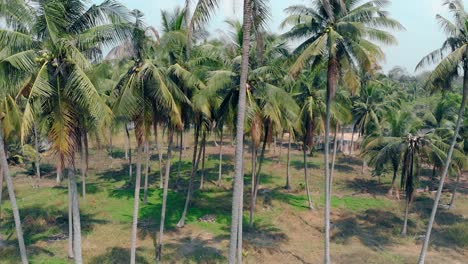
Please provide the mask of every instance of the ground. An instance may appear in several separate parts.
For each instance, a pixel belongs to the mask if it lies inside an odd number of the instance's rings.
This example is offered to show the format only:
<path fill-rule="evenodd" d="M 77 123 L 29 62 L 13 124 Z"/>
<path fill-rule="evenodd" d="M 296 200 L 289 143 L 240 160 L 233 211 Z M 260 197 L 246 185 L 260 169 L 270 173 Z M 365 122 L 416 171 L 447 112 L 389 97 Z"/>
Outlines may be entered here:
<path fill-rule="evenodd" d="M 350 157 L 339 153 L 334 178 L 332 208 L 332 233 L 331 256 L 334 263 L 416 263 L 433 200 L 433 193 L 418 193 L 411 208 L 408 237 L 400 236 L 403 219 L 404 202 L 387 196 L 390 180 L 388 176 L 381 179 L 381 183 L 374 177 L 369 169 L 362 170 L 362 162 L 356 157 Z M 321 263 L 323 252 L 323 155 L 315 153 L 309 158 L 310 180 L 315 211 L 308 210 L 304 186 L 302 153 L 295 145 L 292 152 L 292 190 L 285 190 L 286 148 L 282 149 L 281 160 L 278 164 L 279 148 L 270 147 L 261 177 L 261 186 L 253 228 L 248 226 L 250 182 L 250 160 L 245 161 L 244 229 L 243 252 L 245 263 Z M 233 170 L 233 148 L 230 142 L 224 143 L 223 188 L 215 186 L 218 175 L 218 148 L 211 137 L 207 149 L 206 181 L 204 190 L 198 190 L 199 182 L 197 177 L 196 190 L 188 214 L 187 225 L 183 228 L 175 228 L 182 212 L 190 168 L 191 147 L 184 151 L 180 189 L 169 191 L 165 239 L 163 250 L 163 263 L 226 263 L 228 244 L 232 194 L 231 189 Z M 112 158 L 105 150 L 91 149 L 86 201 L 80 198 L 83 239 L 83 252 L 85 263 L 129 263 L 133 192 L 123 151 L 124 142 L 122 134 L 113 139 L 114 145 Z M 40 188 L 32 188 L 35 181 L 27 173 L 27 168 L 12 166 L 12 170 L 29 256 L 32 263 L 72 263 L 67 257 L 67 186 L 65 181 L 60 185 L 55 184 L 54 156 L 47 152 L 43 157 L 42 171 L 45 176 L 39 183 Z M 439 209 L 426 263 L 464 263 L 468 254 L 468 187 L 465 176 L 456 201 L 456 206 L 453 210 Z M 159 225 L 162 192 L 159 188 L 159 172 L 157 155 L 153 155 L 151 161 L 149 200 L 147 204 L 141 204 L 138 239 L 137 263 L 153 263 L 156 237 Z M 6 191 L 0 213 L 0 263 L 19 263 L 19 257 L 12 218 Z M 174 154 L 170 184 L 174 184 L 177 173 L 178 149 Z M 418 185 L 423 188 L 430 183 L 422 176 Z M 446 191 L 441 203 L 447 203 L 451 195 Z M 430 174 L 430 170 L 423 170 L 422 174 Z"/>

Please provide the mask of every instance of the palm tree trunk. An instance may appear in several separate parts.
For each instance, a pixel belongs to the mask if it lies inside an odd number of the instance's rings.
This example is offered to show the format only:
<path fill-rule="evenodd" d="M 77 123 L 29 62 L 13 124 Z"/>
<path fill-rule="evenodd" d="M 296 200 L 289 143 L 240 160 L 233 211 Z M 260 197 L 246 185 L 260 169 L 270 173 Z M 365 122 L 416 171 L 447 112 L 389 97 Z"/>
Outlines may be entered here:
<path fill-rule="evenodd" d="M 131 253 L 130 262 L 131 264 L 135 264 L 136 258 L 136 254 L 137 232 L 138 219 L 139 205 L 140 188 L 141 178 L 141 157 L 142 147 L 140 142 L 138 145 L 137 151 L 136 164 L 136 178 L 134 195 L 133 218 L 132 226 L 131 247 Z"/>
<path fill-rule="evenodd" d="M 129 158 L 130 142 L 130 137 L 128 131 L 126 123 L 125 125 L 125 134 L 126 132 L 125 141 L 125 160 L 127 160 L 128 162 Z"/>
<path fill-rule="evenodd" d="M 60 157 L 58 163 L 57 161 L 56 170 L 56 183 L 59 184 L 60 184 L 62 179 L 63 165 Z"/>
<path fill-rule="evenodd" d="M 170 127 L 169 132 L 167 156 L 165 171 L 165 175 L 163 191 L 163 197 L 161 213 L 160 226 L 160 232 L 159 237 L 156 254 L 156 259 L 158 263 L 161 261 L 162 251 L 163 238 L 164 232 L 164 227 L 166 211 L 167 199 L 169 182 L 171 157 L 172 153 L 172 148 L 173 136 L 174 132 L 172 127 L 171 129 Z"/>
<path fill-rule="evenodd" d="M 327 82 L 326 109 L 325 132 L 325 140 L 324 145 L 325 153 L 324 157 L 325 173 L 325 208 L 324 212 L 325 230 L 325 238 L 324 245 L 325 243 L 324 258 L 324 264 L 331 264 L 330 253 L 330 205 L 331 201 L 330 196 L 330 174 L 329 159 L 330 125 L 330 111 L 332 99 L 336 93 L 338 74 L 338 63 L 336 58 L 331 53 L 328 61 Z"/>
<path fill-rule="evenodd" d="M 70 259 L 74 259 L 73 240 L 73 198 L 71 185 L 69 180 L 68 182 L 68 222 L 69 226 L 68 235 L 68 256 Z"/>
<path fill-rule="evenodd" d="M 1 209 L 3 193 L 3 186 L 4 174 L 3 167 L 1 167 L 0 170 L 0 221 L 1 223 L 2 216 Z"/>
<path fill-rule="evenodd" d="M 163 178 L 162 163 L 163 163 L 162 159 L 163 159 L 162 155 L 162 151 L 159 140 L 158 139 L 158 126 L 156 121 L 153 122 L 153 127 L 155 139 L 156 146 L 158 153 L 159 164 L 160 178 L 160 183 L 159 188 L 162 189 L 163 187 Z"/>
<path fill-rule="evenodd" d="M 200 185 L 199 189 L 201 190 L 204 188 L 204 184 L 205 168 L 206 149 L 206 131 L 203 136 L 202 145 L 202 159 L 201 176 Z"/>
<path fill-rule="evenodd" d="M 303 152 L 304 168 L 304 172 L 306 189 L 308 201 L 309 209 L 313 210 L 314 209 L 310 193 L 309 180 L 308 172 L 307 153 L 307 148 L 304 144 L 303 148 Z"/>
<path fill-rule="evenodd" d="M 256 201 L 255 196 L 256 176 L 256 169 L 257 153 L 257 149 L 253 140 L 252 139 L 252 144 L 251 149 L 252 153 L 251 160 L 251 165 L 252 169 L 251 176 L 251 198 L 250 209 L 249 222 L 249 226 L 252 227 L 253 225 L 253 216 L 255 208 L 255 203 Z"/>
<path fill-rule="evenodd" d="M 231 225 L 230 234 L 230 244 L 228 260 L 228 264 L 235 264 L 236 262 L 237 249 L 239 245 L 238 241 L 242 239 L 242 231 L 239 227 L 243 224 L 239 223 L 240 215 L 242 215 L 242 200 L 244 179 L 243 178 L 243 141 L 244 125 L 246 106 L 246 100 L 247 78 L 249 62 L 249 55 L 251 31 L 251 17 L 252 15 L 251 0 L 244 0 L 243 29 L 242 61 L 241 66 L 241 73 L 239 93 L 238 111 L 236 123 L 236 140 L 235 155 L 233 192 Z M 242 259 L 237 259 L 237 263 L 242 263 Z"/>
<path fill-rule="evenodd" d="M 22 229 L 20 216 L 17 203 L 16 196 L 15 197 L 13 182 L 11 178 L 9 173 L 9 169 L 6 157 L 6 152 L 4 144 L 3 131 L 2 120 L 0 117 L 0 163 L 3 168 L 3 176 L 5 179 L 7 187 L 15 224 L 18 242 L 19 244 L 21 259 L 23 264 L 27 264 L 28 262 L 26 248 L 24 242 L 23 233 Z"/>
<path fill-rule="evenodd" d="M 125 124 L 125 128 L 126 136 L 128 144 L 128 157 L 129 175 L 129 179 L 130 183 L 132 181 L 133 173 L 132 154 L 132 150 L 131 146 L 130 135 L 127 124 Z"/>
<path fill-rule="evenodd" d="M 88 137 L 88 133 L 85 127 L 84 129 L 84 138 L 85 154 L 85 158 L 86 168 L 85 166 L 86 172 L 89 170 L 89 146 Z"/>
<path fill-rule="evenodd" d="M 143 203 L 146 204 L 147 204 L 147 200 L 148 184 L 148 179 L 150 158 L 149 143 L 147 139 L 145 142 L 144 149 L 144 151 L 146 156 L 145 165 L 145 170 L 144 189 L 144 194 Z"/>
<path fill-rule="evenodd" d="M 354 137 L 355 133 L 354 129 L 354 125 L 353 124 L 352 131 L 352 135 L 351 142 L 349 150 L 349 155 L 352 155 L 354 146 Z"/>
<path fill-rule="evenodd" d="M 453 209 L 455 200 L 456 192 L 459 186 L 460 178 L 460 177 L 462 173 L 460 169 L 457 174 L 457 177 L 456 182 L 454 188 L 452 192 L 451 199 L 449 205 L 449 209 Z"/>
<path fill-rule="evenodd" d="M 288 142 L 287 157 L 287 161 L 286 178 L 286 182 L 285 189 L 289 190 L 291 188 L 290 183 L 291 179 L 289 178 L 291 177 L 290 172 L 290 160 L 291 142 L 291 130 L 289 130 Z"/>
<path fill-rule="evenodd" d="M 401 234 L 402 236 L 406 236 L 407 234 L 407 226 L 409 211 L 409 200 L 407 197 L 406 199 L 405 212 L 403 228 Z"/>
<path fill-rule="evenodd" d="M 344 144 L 344 127 L 342 127 L 341 130 L 341 135 L 340 146 L 340 150 L 343 154 L 344 150 L 343 152 Z"/>
<path fill-rule="evenodd" d="M 332 188 L 333 178 L 335 166 L 336 157 L 337 147 L 337 138 L 338 128 L 338 124 L 335 124 L 335 128 L 334 137 L 333 142 L 334 140 L 333 149 L 332 162 L 331 166 L 330 179 L 329 188 L 330 198 L 331 200 L 332 192 Z"/>
<path fill-rule="evenodd" d="M 182 162 L 183 146 L 183 130 L 181 130 L 179 134 L 180 140 L 179 150 L 179 154 L 178 167 L 177 172 L 176 185 L 175 183 L 176 188 L 178 187 L 181 176 L 181 166 Z"/>
<path fill-rule="evenodd" d="M 37 126 L 35 122 L 33 124 L 34 137 L 35 149 L 35 159 L 36 175 L 38 179 L 41 179 L 40 164 L 40 159 L 39 146 L 38 139 Z"/>
<path fill-rule="evenodd" d="M 81 130 L 80 141 L 81 146 L 80 153 L 81 172 L 82 188 L 82 195 L 84 201 L 86 198 L 86 170 L 85 151 L 85 147 L 83 130 Z"/>
<path fill-rule="evenodd" d="M 177 227 L 183 227 L 185 226 L 185 222 L 186 216 L 188 209 L 192 193 L 193 183 L 196 174 L 198 169 L 198 163 L 200 158 L 200 154 L 199 154 L 197 159 L 197 153 L 199 137 L 201 127 L 201 123 L 198 123 L 195 128 L 194 150 L 192 160 L 192 168 L 190 177 L 189 182 L 186 199 L 182 215 L 177 225 Z M 201 147 L 200 150 L 201 152 Z"/>
<path fill-rule="evenodd" d="M 73 231 L 73 239 L 74 259 L 76 264 L 82 264 L 83 262 L 82 256 L 81 241 L 81 230 L 80 215 L 79 208 L 78 193 L 76 180 L 75 175 L 74 163 L 72 157 L 72 162 L 70 167 L 68 171 L 69 181 L 72 193 L 72 209 Z"/>
<path fill-rule="evenodd" d="M 219 148 L 219 161 L 218 178 L 218 186 L 221 187 L 222 183 L 222 164 L 223 154 L 222 150 L 223 144 L 223 127 L 221 127 L 220 141 Z"/>
<path fill-rule="evenodd" d="M 468 96 L 468 62 L 465 62 L 464 69 L 463 91 L 461 105 L 458 114 L 457 122 L 453 137 L 444 165 L 444 169 L 442 174 L 437 192 L 432 210 L 428 224 L 425 238 L 419 259 L 418 264 L 424 264 L 426 254 L 430 239 L 432 228 L 436 214 L 445 180 L 447 176 L 449 167 L 451 163 L 452 156 L 457 140 L 460 128 L 462 123 Z"/>
<path fill-rule="evenodd" d="M 109 131 L 109 154 L 112 159 L 113 157 L 113 142 L 112 133 L 112 129 L 110 126 Z"/>
<path fill-rule="evenodd" d="M 277 158 L 277 163 L 278 165 L 281 161 L 282 154 L 283 138 L 283 131 L 281 131 L 280 136 L 279 152 L 278 159 Z"/>
<path fill-rule="evenodd" d="M 265 133 L 261 152 L 259 166 L 256 175 L 255 183 L 253 187 L 254 190 L 252 199 L 251 208 L 250 221 L 249 223 L 251 227 L 253 223 L 254 211 L 255 213 L 256 202 L 258 194 L 258 190 L 260 185 L 260 178 L 261 174 L 262 166 L 264 162 L 266 148 L 270 130 L 269 127 L 269 123 L 267 122 L 265 129 Z M 257 169 L 254 166 L 253 170 Z"/>

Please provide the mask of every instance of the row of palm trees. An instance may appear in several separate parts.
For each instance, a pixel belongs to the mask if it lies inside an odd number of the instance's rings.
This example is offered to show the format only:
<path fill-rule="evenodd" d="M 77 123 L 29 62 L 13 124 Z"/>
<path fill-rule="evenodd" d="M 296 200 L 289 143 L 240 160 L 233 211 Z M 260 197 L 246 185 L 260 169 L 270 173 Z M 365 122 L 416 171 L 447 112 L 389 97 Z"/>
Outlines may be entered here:
<path fill-rule="evenodd" d="M 313 202 L 310 195 L 307 165 L 308 152 L 317 146 L 317 139 L 323 135 L 325 174 L 325 240 L 324 263 L 330 263 L 330 209 L 333 172 L 339 132 L 349 125 L 363 139 L 361 154 L 378 175 L 383 173 L 387 163 L 392 165 L 394 182 L 398 171 L 402 173 L 402 187 L 406 192 L 406 220 L 414 191 L 419 161 L 442 168 L 441 187 L 449 169 L 458 170 L 464 168 L 465 158 L 457 137 L 464 111 L 468 83 L 464 83 L 464 94 L 455 128 L 441 124 L 449 116 L 436 117 L 430 133 L 420 134 L 430 120 L 417 118 L 408 112 L 395 110 L 416 98 L 402 98 L 409 94 L 400 82 L 378 75 L 378 63 L 385 57 L 377 43 L 394 44 L 397 40 L 384 29 L 401 30 L 402 26 L 383 11 L 389 1 L 375 0 L 366 2 L 335 0 L 313 1 L 311 6 L 292 6 L 286 9 L 288 16 L 282 24 L 288 31 L 281 36 L 268 33 L 265 28 L 269 16 L 268 3 L 263 0 L 244 0 L 244 22 L 228 21 L 231 31 L 225 36 L 208 41 L 204 28 L 220 2 L 212 0 L 186 1 L 185 7 L 162 12 L 162 32 L 145 24 L 143 14 L 137 10 L 131 11 L 112 0 L 88 7 L 80 0 L 0 1 L 0 15 L 7 23 L 0 31 L 0 42 L 5 48 L 1 51 L 0 68 L 2 89 L 1 122 L 4 139 L 0 138 L 2 168 L 12 203 L 14 195 L 3 142 L 16 140 L 27 143 L 35 139 L 37 153 L 37 130 L 44 133 L 58 157 L 57 178 L 61 181 L 64 167 L 68 169 L 69 203 L 69 257 L 82 264 L 80 217 L 74 154 L 81 153 L 82 196 L 85 200 L 88 151 L 88 136 L 92 135 L 98 142 L 107 134 L 111 142 L 113 129 L 126 131 L 130 179 L 135 189 L 131 244 L 131 263 L 135 263 L 141 182 L 144 173 L 144 203 L 147 199 L 149 160 L 152 133 L 159 160 L 160 186 L 163 190 L 160 230 L 155 258 L 161 262 L 166 208 L 174 143 L 179 145 L 177 184 L 180 178 L 180 168 L 185 130 L 194 129 L 194 142 L 191 171 L 182 216 L 177 226 L 184 227 L 193 193 L 195 181 L 201 163 L 203 175 L 207 138 L 211 132 L 221 135 L 219 185 L 223 182 L 221 167 L 223 130 L 234 131 L 236 148 L 235 152 L 233 194 L 229 263 L 242 263 L 242 226 L 244 186 L 244 138 L 250 138 L 252 157 L 252 176 L 249 225 L 252 225 L 266 147 L 278 135 L 289 132 L 286 188 L 290 188 L 290 148 L 292 140 L 300 140 L 303 144 L 305 182 L 309 205 L 313 210 Z M 465 32 L 461 16 L 465 14 L 461 1 L 446 1 L 458 20 L 456 25 L 444 19 L 451 37 L 439 54 L 457 47 L 430 76 L 426 86 L 431 88 L 446 87 L 446 76 L 456 76 L 458 66 L 464 62 Z M 23 264 L 27 261 L 17 206 L 12 205 Z M 158 140 L 161 126 L 167 131 L 167 154 L 164 162 L 161 144 Z M 136 160 L 132 160 L 129 124 L 134 124 L 136 140 Z M 300 40 L 300 44 L 291 52 L 287 43 Z M 333 133 L 333 158 L 329 156 Z M 102 53 L 105 49 L 112 49 L 105 58 Z M 421 255 L 423 262 L 428 240 Z M 132 163 L 136 163 L 135 180 Z M 428 58 L 438 59 L 435 53 Z M 440 200 L 440 186 L 436 202 Z"/>

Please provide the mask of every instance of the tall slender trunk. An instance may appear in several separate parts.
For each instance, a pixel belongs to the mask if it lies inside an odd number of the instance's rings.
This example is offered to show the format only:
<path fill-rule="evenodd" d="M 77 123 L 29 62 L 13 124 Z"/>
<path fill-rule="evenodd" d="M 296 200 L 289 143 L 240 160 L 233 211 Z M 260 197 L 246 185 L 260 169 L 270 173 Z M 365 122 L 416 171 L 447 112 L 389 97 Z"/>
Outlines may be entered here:
<path fill-rule="evenodd" d="M 41 179 L 40 164 L 40 159 L 39 144 L 38 139 L 37 126 L 35 122 L 33 124 L 34 137 L 35 149 L 35 159 L 36 175 L 38 179 Z"/>
<path fill-rule="evenodd" d="M 252 227 L 253 225 L 253 216 L 255 208 L 255 201 L 256 203 L 255 196 L 256 176 L 256 169 L 257 153 L 257 149 L 253 140 L 252 139 L 252 144 L 251 149 L 252 153 L 251 160 L 251 165 L 252 169 L 251 174 L 251 198 L 250 209 L 249 222 L 249 226 Z"/>
<path fill-rule="evenodd" d="M 409 209 L 410 203 L 408 198 L 407 197 L 405 204 L 405 211 L 404 222 L 401 234 L 402 236 L 406 236 L 407 234 L 407 225 L 408 221 Z"/>
<path fill-rule="evenodd" d="M 125 134 L 126 132 L 125 141 L 125 160 L 129 160 L 130 143 L 130 138 L 129 134 L 126 123 L 125 126 Z"/>
<path fill-rule="evenodd" d="M 16 198 L 14 190 L 13 182 L 10 176 L 9 169 L 6 156 L 6 152 L 4 144 L 3 131 L 2 120 L 0 116 L 0 163 L 3 168 L 3 176 L 6 182 L 7 187 L 15 224 L 16 231 L 17 235 L 22 263 L 24 264 L 28 263 L 26 248 L 24 242 L 23 233 L 21 224 L 21 220 L 19 212 Z"/>
<path fill-rule="evenodd" d="M 349 155 L 352 155 L 353 153 L 354 144 L 354 140 L 355 130 L 354 132 L 355 125 L 353 125 L 352 130 L 352 135 L 351 142 L 349 150 Z"/>
<path fill-rule="evenodd" d="M 306 187 L 306 191 L 308 200 L 309 209 L 313 210 L 314 208 L 312 202 L 310 191 L 309 182 L 308 168 L 307 155 L 307 148 L 305 144 L 303 147 L 303 152 L 304 170 L 304 178 Z"/>
<path fill-rule="evenodd" d="M 281 161 L 282 155 L 283 137 L 283 131 L 281 131 L 280 136 L 279 152 L 278 159 L 277 158 L 277 163 L 278 165 Z"/>
<path fill-rule="evenodd" d="M 89 148 L 88 133 L 85 127 L 84 130 L 84 139 L 85 155 L 85 160 L 86 168 L 85 166 L 86 172 L 89 170 Z"/>
<path fill-rule="evenodd" d="M 136 176 L 134 196 L 133 217 L 132 227 L 131 242 L 131 253 L 130 262 L 131 264 L 135 264 L 136 263 L 136 259 L 137 227 L 138 223 L 139 201 L 140 192 L 141 174 L 141 160 L 142 144 L 140 143 L 139 142 L 137 150 L 136 165 Z"/>
<path fill-rule="evenodd" d="M 243 225 L 239 223 L 240 215 L 242 215 L 242 200 L 244 179 L 243 178 L 243 140 L 244 126 L 246 106 L 246 99 L 247 79 L 249 60 L 249 55 L 251 30 L 251 14 L 252 16 L 251 0 L 244 0 L 243 29 L 243 39 L 242 52 L 241 73 L 239 95 L 238 110 L 236 124 L 236 139 L 234 172 L 233 193 L 232 212 L 230 234 L 230 243 L 228 261 L 229 264 L 236 264 L 236 252 L 238 252 L 239 241 L 242 240 L 242 230 L 239 228 Z M 237 263 L 242 263 L 242 259 L 237 259 Z"/>
<path fill-rule="evenodd" d="M 69 226 L 68 233 L 68 256 L 71 260 L 72 259 L 74 258 L 73 241 L 73 197 L 71 185 L 69 179 L 68 184 L 68 228 Z"/>
<path fill-rule="evenodd" d="M 455 147 L 465 111 L 467 101 L 468 93 L 468 63 L 465 58 L 464 71 L 463 89 L 462 100 L 460 108 L 458 114 L 457 122 L 454 134 L 446 160 L 444 164 L 444 169 L 442 174 L 433 207 L 430 218 L 429 220 L 425 238 L 419 259 L 418 263 L 421 264 L 425 263 L 425 258 L 430 239 L 432 228 L 436 214 L 445 180 L 447 176 L 448 171 L 451 161 L 453 152 Z M 468 56 L 465 53 L 465 57 Z"/>
<path fill-rule="evenodd" d="M 0 223 L 2 218 L 2 213 L 1 209 L 3 193 L 3 186 L 4 174 L 3 167 L 4 166 L 0 167 Z"/>
<path fill-rule="evenodd" d="M 455 185 L 452 192 L 451 199 L 449 205 L 449 209 L 453 209 L 455 200 L 456 193 L 459 186 L 460 178 L 460 177 L 462 173 L 460 169 L 457 174 L 457 177 Z"/>
<path fill-rule="evenodd" d="M 169 131 L 168 146 L 167 155 L 164 184 L 163 191 L 163 199 L 161 212 L 160 227 L 159 239 L 158 242 L 156 254 L 156 258 L 157 262 L 161 262 L 162 251 L 163 237 L 164 233 L 164 229 L 166 210 L 169 181 L 170 171 L 170 167 L 172 151 L 173 134 L 174 134 L 173 128 L 170 128 Z"/>
<path fill-rule="evenodd" d="M 63 165 L 61 160 L 62 160 L 60 157 L 58 163 L 57 161 L 56 170 L 56 183 L 59 184 L 60 184 L 63 177 L 62 178 L 63 169 Z"/>
<path fill-rule="evenodd" d="M 72 158 L 72 163 L 68 171 L 69 181 L 72 193 L 72 209 L 73 231 L 73 243 L 74 259 L 76 264 L 80 264 L 83 263 L 82 255 L 81 242 L 81 227 L 80 216 L 78 196 L 77 183 L 76 184 L 75 170 L 74 166 L 73 157 Z"/>
<path fill-rule="evenodd" d="M 276 156 L 277 146 L 277 140 L 275 135 L 273 138 L 274 142 L 273 143 L 274 149 L 273 147 L 273 152 Z"/>
<path fill-rule="evenodd" d="M 181 130 L 179 134 L 180 141 L 179 150 L 179 154 L 178 167 L 177 172 L 176 185 L 175 183 L 176 188 L 178 187 L 181 176 L 181 167 L 182 163 L 183 145 L 183 130 Z"/>
<path fill-rule="evenodd" d="M 256 202 L 258 194 L 258 190 L 260 185 L 261 172 L 264 161 L 267 142 L 269 135 L 269 124 L 268 122 L 265 128 L 265 133 L 264 137 L 263 142 L 260 158 L 258 170 L 256 174 L 255 185 L 254 183 L 253 189 L 254 189 L 251 206 L 250 215 L 250 221 L 249 223 L 251 227 L 253 223 L 253 219 L 256 206 Z M 255 166 L 253 169 L 256 170 Z"/>
<path fill-rule="evenodd" d="M 332 100 L 336 92 L 337 87 L 338 69 L 338 61 L 331 52 L 328 63 L 327 80 L 326 109 L 325 132 L 325 140 L 324 145 L 325 153 L 324 157 L 325 173 L 325 201 L 324 220 L 325 224 L 324 259 L 324 264 L 331 264 L 330 253 L 330 212 L 331 208 L 330 189 L 330 173 L 329 160 L 329 156 L 330 128 L 330 111 Z"/>
<path fill-rule="evenodd" d="M 128 144 L 128 157 L 129 175 L 129 179 L 130 183 L 132 181 L 133 173 L 132 154 L 132 150 L 131 146 L 130 135 L 127 124 L 125 124 L 125 128 L 126 136 Z"/>
<path fill-rule="evenodd" d="M 223 127 L 221 127 L 220 141 L 219 148 L 219 161 L 218 178 L 218 184 L 217 184 L 220 188 L 222 185 L 222 164 L 223 154 L 222 150 L 223 144 Z"/>
<path fill-rule="evenodd" d="M 86 173 L 87 173 L 86 169 L 85 152 L 85 146 L 83 130 L 81 131 L 80 140 L 81 147 L 80 152 L 80 160 L 81 166 L 80 173 L 81 171 L 82 190 L 82 195 L 84 201 L 86 198 Z"/>
<path fill-rule="evenodd" d="M 336 157 L 337 147 L 337 138 L 338 128 L 338 124 L 335 124 L 334 138 L 333 141 L 334 141 L 333 148 L 332 162 L 331 166 L 330 179 L 329 188 L 330 198 L 331 200 L 332 192 L 332 188 L 333 178 L 335 166 Z"/>
<path fill-rule="evenodd" d="M 202 162 L 201 171 L 200 184 L 199 188 L 201 191 L 204 187 L 205 168 L 206 148 L 206 131 L 203 136 L 202 145 Z"/>
<path fill-rule="evenodd" d="M 144 147 L 145 157 L 145 169 L 144 188 L 144 194 L 143 203 L 146 204 L 147 204 L 147 199 L 148 193 L 147 195 L 148 189 L 148 178 L 150 162 L 150 156 L 149 145 L 149 141 L 147 140 L 146 139 Z"/>
<path fill-rule="evenodd" d="M 163 173 L 162 169 L 163 167 L 162 163 L 163 163 L 162 151 L 160 143 L 158 139 L 158 126 L 156 121 L 153 122 L 153 126 L 155 141 L 158 154 L 159 164 L 160 177 L 160 181 L 159 188 L 162 189 L 163 187 Z"/>
<path fill-rule="evenodd" d="M 238 263 L 242 263 L 243 244 L 242 234 L 243 226 L 243 198 L 244 200 L 243 194 L 241 197 L 241 198 L 239 210 L 239 220 L 238 218 L 239 224 L 239 230 L 237 240 L 238 238 L 237 251 L 237 255 Z M 244 186 L 242 186 L 242 194 L 244 193 Z"/>
<path fill-rule="evenodd" d="M 110 127 L 109 130 L 109 154 L 112 159 L 113 157 L 113 142 L 112 127 Z"/>
<path fill-rule="evenodd" d="M 198 168 L 199 157 L 198 159 L 197 157 L 197 153 L 199 137 L 201 126 L 199 122 L 197 125 L 196 123 L 195 131 L 194 148 L 192 160 L 192 167 L 187 194 L 182 215 L 177 225 L 177 227 L 183 227 L 185 226 L 185 222 L 186 216 L 191 198 L 193 185 L 194 178 L 197 172 Z M 198 156 L 200 157 L 200 153 Z"/>
<path fill-rule="evenodd" d="M 286 182 L 285 189 L 289 190 L 290 189 L 291 189 L 290 183 L 291 179 L 290 168 L 290 160 L 291 142 L 291 130 L 289 130 L 288 142 L 287 157 L 287 161 L 286 178 Z"/>
<path fill-rule="evenodd" d="M 344 127 L 342 127 L 341 130 L 341 135 L 340 146 L 340 150 L 343 154 L 344 152 Z"/>

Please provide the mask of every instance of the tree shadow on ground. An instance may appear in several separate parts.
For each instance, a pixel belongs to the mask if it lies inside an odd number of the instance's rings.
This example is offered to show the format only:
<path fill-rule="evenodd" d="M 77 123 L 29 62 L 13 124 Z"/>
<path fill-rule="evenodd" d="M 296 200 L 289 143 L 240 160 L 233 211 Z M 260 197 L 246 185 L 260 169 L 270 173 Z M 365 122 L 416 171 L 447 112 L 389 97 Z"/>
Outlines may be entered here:
<path fill-rule="evenodd" d="M 433 198 L 426 195 L 422 196 L 417 196 L 414 201 L 412 208 L 413 212 L 417 213 L 421 219 L 429 219 L 430 214 L 431 214 L 434 201 Z M 464 215 L 456 214 L 446 209 L 439 208 L 435 219 L 435 223 L 442 226 L 455 225 L 455 224 L 464 222 L 465 220 Z"/>
<path fill-rule="evenodd" d="M 31 207 L 21 208 L 20 212 L 22 217 L 23 232 L 26 245 L 32 245 L 39 241 L 53 242 L 59 240 L 66 240 L 68 237 L 68 211 L 59 209 L 55 207 Z M 108 222 L 107 220 L 97 219 L 94 214 L 80 213 L 82 235 L 91 233 L 95 226 L 99 224 L 103 224 Z M 7 214 L 2 223 L 2 228 L 8 235 L 9 238 L 16 232 L 11 210 L 6 210 Z"/>
<path fill-rule="evenodd" d="M 332 223 L 333 228 L 332 230 L 333 234 L 331 238 L 335 243 L 344 244 L 352 243 L 352 238 L 355 237 L 360 240 L 361 243 L 374 250 L 383 250 L 385 247 L 395 243 L 392 237 L 397 235 L 403 224 L 403 219 L 392 212 L 378 209 L 367 209 L 364 214 L 358 216 L 353 214 L 343 219 L 341 219 Z M 409 219 L 408 224 L 409 228 L 414 227 L 416 225 Z"/>
<path fill-rule="evenodd" d="M 299 160 L 291 160 L 290 162 L 292 167 L 297 170 L 303 170 L 304 168 L 304 162 Z M 308 159 L 307 165 L 308 163 L 308 169 L 322 169 L 322 168 L 321 164 L 319 164 L 314 160 Z"/>
<path fill-rule="evenodd" d="M 170 253 L 163 255 L 163 262 L 168 263 L 226 263 L 226 257 L 222 253 L 220 249 L 209 245 L 212 244 L 219 244 L 222 239 L 219 238 L 204 239 L 200 237 L 193 238 L 190 234 L 188 236 L 177 240 L 176 242 L 169 243 L 164 245 L 163 252 L 166 248 Z"/>
<path fill-rule="evenodd" d="M 357 166 L 362 166 L 362 160 L 357 157 L 345 155 L 337 155 L 337 163 L 344 164 L 352 165 Z"/>
<path fill-rule="evenodd" d="M 90 260 L 89 264 L 125 264 L 130 263 L 130 249 L 126 248 L 116 247 L 111 247 L 113 248 L 108 248 L 104 254 L 99 256 L 94 257 Z M 147 264 L 151 263 L 149 262 L 143 257 L 139 256 L 138 252 L 142 250 L 138 249 L 137 250 L 136 263 L 143 264 Z"/>
<path fill-rule="evenodd" d="M 374 195 L 386 195 L 388 191 L 389 187 L 386 186 L 382 184 L 380 184 L 374 179 L 370 179 L 357 178 L 353 179 L 347 180 L 345 182 L 346 187 L 353 190 L 356 193 L 368 193 Z"/>

